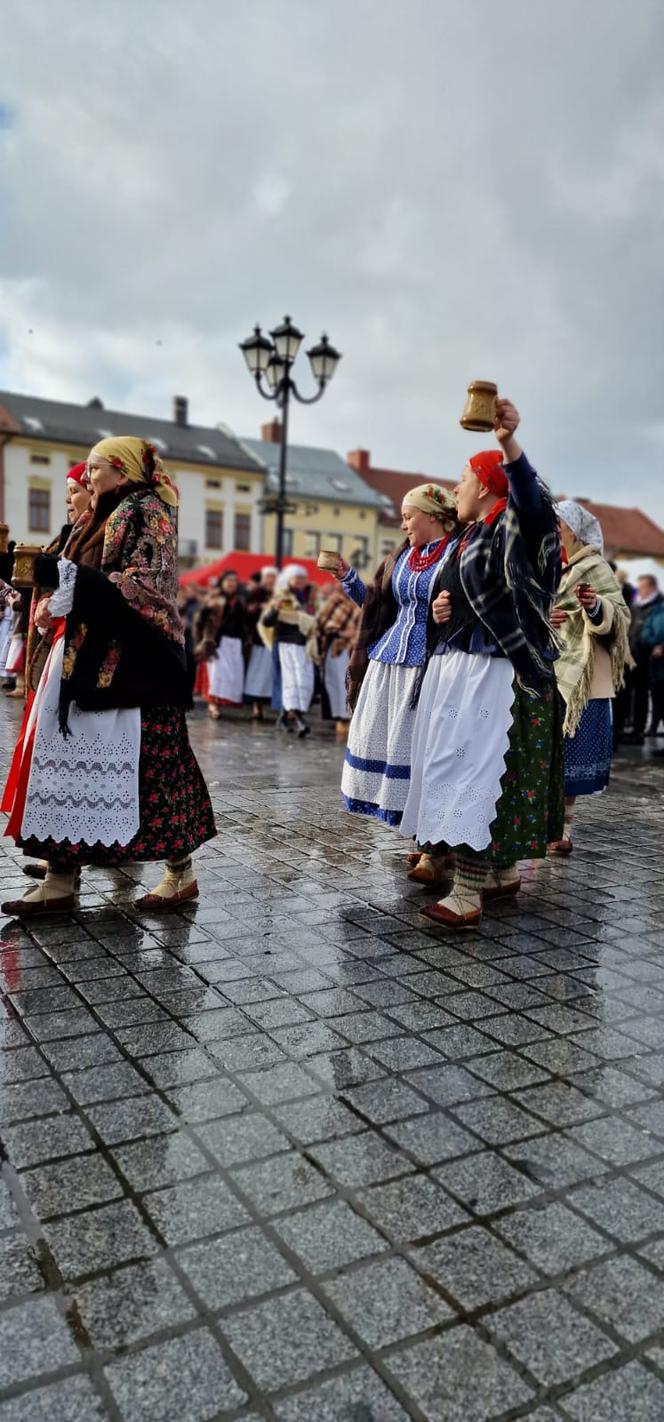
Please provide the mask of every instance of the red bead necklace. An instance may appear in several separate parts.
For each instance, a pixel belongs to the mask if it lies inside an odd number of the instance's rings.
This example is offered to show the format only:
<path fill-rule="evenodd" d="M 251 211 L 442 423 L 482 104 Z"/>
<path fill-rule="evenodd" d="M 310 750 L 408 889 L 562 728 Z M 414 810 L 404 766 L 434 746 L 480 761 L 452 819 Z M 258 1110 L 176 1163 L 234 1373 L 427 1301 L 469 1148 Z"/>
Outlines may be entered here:
<path fill-rule="evenodd" d="M 427 554 L 422 554 L 418 548 L 412 547 L 408 560 L 408 565 L 411 571 L 419 573 L 429 568 L 439 560 L 447 545 L 451 535 L 447 535 L 446 537 L 436 542 Z"/>

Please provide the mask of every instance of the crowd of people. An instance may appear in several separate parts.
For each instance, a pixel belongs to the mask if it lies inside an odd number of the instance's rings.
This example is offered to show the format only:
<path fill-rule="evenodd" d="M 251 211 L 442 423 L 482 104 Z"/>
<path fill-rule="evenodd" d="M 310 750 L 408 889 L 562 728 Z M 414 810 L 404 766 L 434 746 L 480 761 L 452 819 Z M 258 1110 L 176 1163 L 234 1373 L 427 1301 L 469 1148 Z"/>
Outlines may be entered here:
<path fill-rule="evenodd" d="M 311 732 L 307 716 L 314 701 L 320 702 L 322 719 L 335 722 L 339 736 L 345 737 L 350 715 L 346 687 L 350 651 L 358 633 L 359 611 L 353 602 L 331 582 L 321 587 L 310 582 L 305 567 L 291 562 L 281 571 L 266 565 L 243 586 L 235 570 L 227 570 L 207 588 L 192 586 L 182 589 L 179 600 L 193 692 L 207 702 L 208 714 L 215 721 L 222 717 L 223 709 L 250 705 L 253 721 L 262 722 L 269 707 L 276 713 L 275 726 L 301 740 Z"/>
<path fill-rule="evenodd" d="M 347 742 L 340 790 L 347 812 L 380 819 L 411 842 L 407 871 L 412 882 L 445 886 L 441 899 L 421 909 L 430 922 L 457 930 L 476 926 L 486 902 L 520 893 L 519 862 L 570 853 L 576 800 L 607 789 L 616 738 L 643 743 L 650 703 L 652 735 L 664 720 L 664 599 L 654 579 L 641 578 L 633 590 L 604 557 L 601 525 L 583 506 L 569 499 L 556 504 L 516 440 L 519 414 L 510 400 L 496 402 L 496 446 L 470 457 L 452 496 L 433 482 L 416 486 L 402 500 L 403 544 L 382 563 L 370 586 L 339 556 L 330 586 L 313 587 L 303 566 L 265 567 L 244 585 L 231 569 L 209 588 L 178 586 L 177 493 L 152 444 L 133 437 L 103 439 L 67 477 L 68 525 L 36 561 L 33 591 L 13 588 L 8 554 L 0 563 L 0 664 L 8 693 L 26 697 L 23 721 L 2 801 L 10 834 L 29 859 L 24 870 L 35 883 L 23 898 L 4 903 L 1 910 L 24 918 L 76 908 L 83 867 L 163 860 L 162 879 L 138 904 L 158 914 L 197 897 L 192 852 L 216 834 L 209 794 L 189 743 L 186 714 L 196 696 L 204 698 L 212 721 L 247 703 L 256 722 L 272 707 L 276 729 L 301 739 L 311 733 L 307 715 L 316 696 Z"/>

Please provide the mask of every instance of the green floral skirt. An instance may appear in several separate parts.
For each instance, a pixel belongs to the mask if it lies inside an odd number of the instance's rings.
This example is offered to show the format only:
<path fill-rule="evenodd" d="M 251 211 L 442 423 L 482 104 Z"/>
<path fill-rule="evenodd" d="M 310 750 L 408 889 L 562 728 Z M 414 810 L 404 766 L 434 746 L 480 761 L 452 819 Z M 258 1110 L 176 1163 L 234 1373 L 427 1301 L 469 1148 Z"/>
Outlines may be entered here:
<path fill-rule="evenodd" d="M 501 781 L 502 792 L 497 805 L 497 815 L 491 827 L 492 843 L 485 856 L 497 866 L 512 864 L 518 859 L 545 858 L 548 843 L 562 836 L 564 812 L 564 759 L 559 697 L 554 687 L 537 697 L 530 696 L 517 685 L 512 711 L 513 718 L 504 774 Z"/>

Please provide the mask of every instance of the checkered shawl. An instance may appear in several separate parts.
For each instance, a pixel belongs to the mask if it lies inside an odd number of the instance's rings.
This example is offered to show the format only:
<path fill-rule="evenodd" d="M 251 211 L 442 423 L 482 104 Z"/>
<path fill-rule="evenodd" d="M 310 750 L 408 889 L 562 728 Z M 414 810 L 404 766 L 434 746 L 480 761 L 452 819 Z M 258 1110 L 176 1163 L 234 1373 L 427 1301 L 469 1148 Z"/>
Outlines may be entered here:
<path fill-rule="evenodd" d="M 607 561 L 595 547 L 583 546 L 576 551 L 563 571 L 555 605 L 568 614 L 567 621 L 558 629 L 557 636 L 560 654 L 555 670 L 558 688 L 567 708 L 562 731 L 571 738 L 575 735 L 583 712 L 590 697 L 598 638 L 610 656 L 613 690 L 618 691 L 624 682 L 625 668 L 633 665 L 628 638 L 630 614 L 617 581 Z M 575 590 L 583 582 L 589 583 L 602 603 L 602 620 L 594 624 L 579 604 Z"/>
<path fill-rule="evenodd" d="M 522 528 L 519 511 L 510 494 L 506 508 L 494 524 L 477 523 L 472 530 L 461 555 L 460 572 L 462 585 L 475 614 L 513 666 L 518 684 L 529 694 L 538 695 L 544 682 L 550 682 L 554 675 L 553 664 L 558 654 L 549 619 L 560 576 L 561 564 L 559 527 L 549 489 L 539 480 L 540 508 L 535 518 L 528 516 L 528 528 Z"/>

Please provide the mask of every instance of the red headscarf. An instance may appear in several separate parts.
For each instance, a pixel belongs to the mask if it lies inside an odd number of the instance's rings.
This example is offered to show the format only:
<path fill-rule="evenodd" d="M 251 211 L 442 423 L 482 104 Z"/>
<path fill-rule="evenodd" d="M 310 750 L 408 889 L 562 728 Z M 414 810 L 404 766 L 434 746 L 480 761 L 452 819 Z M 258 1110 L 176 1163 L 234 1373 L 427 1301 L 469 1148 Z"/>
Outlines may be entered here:
<path fill-rule="evenodd" d="M 68 470 L 66 477 L 85 489 L 89 489 L 88 473 L 87 468 L 87 463 L 83 462 L 75 465 Z"/>
<path fill-rule="evenodd" d="M 500 516 L 506 508 L 509 484 L 503 463 L 503 456 L 501 450 L 493 449 L 487 451 L 483 451 L 471 457 L 468 462 L 481 486 L 496 496 L 496 503 L 479 522 L 491 526 Z M 479 524 L 470 524 L 458 547 L 456 556 L 460 558 L 469 542 L 474 530 Z"/>
<path fill-rule="evenodd" d="M 482 522 L 489 525 L 496 521 L 506 507 L 509 485 L 503 462 L 503 453 L 499 450 L 493 449 L 487 451 L 483 451 L 470 458 L 469 464 L 482 486 L 497 497 L 497 502 L 493 507 L 484 517 Z"/>

